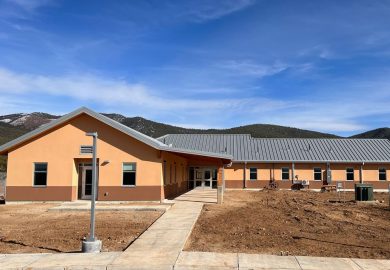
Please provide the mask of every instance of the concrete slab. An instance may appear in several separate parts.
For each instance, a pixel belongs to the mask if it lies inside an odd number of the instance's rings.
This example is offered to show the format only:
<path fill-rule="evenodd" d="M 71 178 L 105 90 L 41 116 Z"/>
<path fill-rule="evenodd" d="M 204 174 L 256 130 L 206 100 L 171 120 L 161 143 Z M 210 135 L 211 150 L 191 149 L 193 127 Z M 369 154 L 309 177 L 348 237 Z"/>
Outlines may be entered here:
<path fill-rule="evenodd" d="M 236 253 L 224 253 L 202 252 L 181 252 L 175 266 L 175 269 L 238 269 L 238 258 Z"/>
<path fill-rule="evenodd" d="M 128 264 L 130 265 L 108 265 L 106 269 L 109 270 L 152 270 L 150 269 L 157 270 L 172 270 L 174 269 L 173 266 L 169 265 L 153 265 L 151 268 L 149 264 L 139 265 L 134 265 Z"/>
<path fill-rule="evenodd" d="M 160 230 L 160 228 L 153 228 L 142 234 L 137 240 L 137 241 L 143 239 L 151 239 L 149 238 L 156 239 L 171 239 L 175 241 L 177 239 L 181 238 L 186 237 L 189 232 L 189 228 L 185 228 L 182 230 L 176 230 L 178 231 L 170 230 Z"/>
<path fill-rule="evenodd" d="M 48 255 L 49 254 L 2 254 L 0 257 L 0 269 L 9 270 L 17 270 L 22 269 L 32 263 L 41 258 Z"/>
<path fill-rule="evenodd" d="M 109 203 L 96 203 L 96 211 L 156 211 L 165 212 L 172 206 L 168 204 L 134 204 L 114 203 L 116 202 Z M 47 209 L 50 211 L 89 211 L 91 206 L 90 205 L 90 201 L 77 201 L 75 202 L 64 202 L 57 206 Z"/>
<path fill-rule="evenodd" d="M 169 268 L 174 266 L 179 255 L 182 250 L 187 239 L 199 215 L 203 204 L 187 202 L 178 202 L 168 211 L 145 232 L 119 256 L 111 263 L 109 269 L 121 269 L 122 266 L 131 266 L 137 269 L 154 269 L 157 267 Z"/>
<path fill-rule="evenodd" d="M 322 269 L 331 270 L 361 270 L 351 259 L 347 258 L 334 258 L 316 257 L 300 256 L 296 256 L 297 259 L 300 266 L 303 270 L 324 270 Z"/>
<path fill-rule="evenodd" d="M 120 252 L 105 252 L 101 253 L 73 253 L 51 254 L 43 257 L 30 264 L 27 269 L 31 270 L 40 269 L 48 269 L 52 270 L 57 269 L 92 269 L 97 270 L 103 269 L 105 270 L 107 265 L 111 263 L 115 258 L 121 254 Z"/>
<path fill-rule="evenodd" d="M 163 251 L 159 253 L 155 253 L 151 254 L 151 253 L 144 254 L 139 253 L 133 254 L 137 256 L 132 256 L 129 254 L 125 256 L 121 256 L 113 262 L 107 266 L 107 269 L 154 269 L 158 268 L 165 269 L 173 269 L 175 263 L 179 253 L 175 254 L 171 252 L 168 253 Z"/>
<path fill-rule="evenodd" d="M 256 254 L 248 254 L 238 253 L 238 260 L 240 269 L 288 269 L 290 270 L 301 269 L 298 262 L 294 256 L 278 256 L 274 255 Z"/>
<path fill-rule="evenodd" d="M 177 201 L 186 202 L 199 202 L 209 204 L 216 204 L 217 202 L 217 190 L 215 189 L 208 189 L 199 188 L 192 190 L 174 199 L 174 201 L 179 202 Z"/>
<path fill-rule="evenodd" d="M 358 266 L 365 270 L 389 270 L 390 268 L 390 260 L 381 260 L 363 259 L 352 259 Z"/>

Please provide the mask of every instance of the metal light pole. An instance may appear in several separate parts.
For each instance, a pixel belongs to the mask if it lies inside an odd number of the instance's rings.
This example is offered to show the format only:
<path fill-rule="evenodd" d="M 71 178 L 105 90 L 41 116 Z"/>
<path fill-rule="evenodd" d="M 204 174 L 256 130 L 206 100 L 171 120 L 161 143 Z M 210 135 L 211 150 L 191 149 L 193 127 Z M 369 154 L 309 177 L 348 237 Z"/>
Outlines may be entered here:
<path fill-rule="evenodd" d="M 86 136 L 90 136 L 93 137 L 92 156 L 93 154 L 92 177 L 92 181 L 91 204 L 91 211 L 90 230 L 90 234 L 88 240 L 82 242 L 82 252 L 89 253 L 97 253 L 101 251 L 102 244 L 101 241 L 95 238 L 95 206 L 97 187 L 97 169 L 96 165 L 97 161 L 96 155 L 97 151 L 97 139 L 98 135 L 97 132 L 93 132 L 89 133 L 86 133 Z"/>

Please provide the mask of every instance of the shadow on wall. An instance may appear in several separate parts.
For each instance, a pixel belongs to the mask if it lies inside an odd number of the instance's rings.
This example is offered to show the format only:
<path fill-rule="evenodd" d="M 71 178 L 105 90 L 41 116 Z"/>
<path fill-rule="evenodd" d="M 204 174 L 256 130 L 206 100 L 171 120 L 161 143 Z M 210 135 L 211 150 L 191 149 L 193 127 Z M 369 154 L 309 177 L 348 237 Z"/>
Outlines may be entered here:
<path fill-rule="evenodd" d="M 4 172 L 0 172 L 0 195 L 3 195 L 5 190 L 5 185 L 6 173 Z"/>

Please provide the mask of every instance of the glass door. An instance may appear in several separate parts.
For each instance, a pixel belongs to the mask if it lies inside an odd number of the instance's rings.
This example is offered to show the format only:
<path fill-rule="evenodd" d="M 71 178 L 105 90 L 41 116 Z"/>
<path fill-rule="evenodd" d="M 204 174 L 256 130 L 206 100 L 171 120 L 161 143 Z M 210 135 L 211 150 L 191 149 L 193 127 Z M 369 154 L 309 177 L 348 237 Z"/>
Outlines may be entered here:
<path fill-rule="evenodd" d="M 89 199 L 91 198 L 92 190 L 92 167 L 83 167 L 82 184 L 82 199 Z"/>
<path fill-rule="evenodd" d="M 203 185 L 203 173 L 202 169 L 196 169 L 195 172 L 195 187 L 202 187 Z"/>
<path fill-rule="evenodd" d="M 212 186 L 212 179 L 211 170 L 209 169 L 205 169 L 204 172 L 203 186 L 207 188 L 211 188 Z"/>

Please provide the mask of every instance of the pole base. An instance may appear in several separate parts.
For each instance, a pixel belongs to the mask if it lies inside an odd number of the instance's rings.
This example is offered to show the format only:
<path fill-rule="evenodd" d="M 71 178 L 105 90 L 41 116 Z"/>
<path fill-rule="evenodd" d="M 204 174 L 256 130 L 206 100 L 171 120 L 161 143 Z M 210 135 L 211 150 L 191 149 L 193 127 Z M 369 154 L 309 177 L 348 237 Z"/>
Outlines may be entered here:
<path fill-rule="evenodd" d="M 102 247 L 102 243 L 101 240 L 90 241 L 86 240 L 87 241 L 82 241 L 82 252 L 85 253 L 98 253 L 100 252 Z"/>

